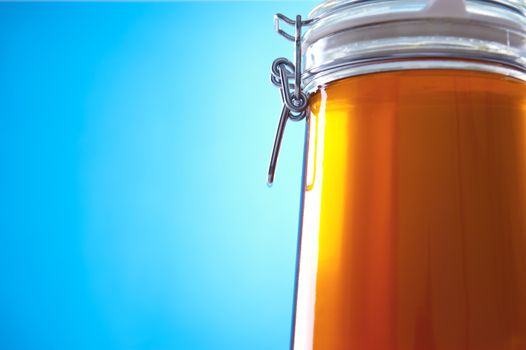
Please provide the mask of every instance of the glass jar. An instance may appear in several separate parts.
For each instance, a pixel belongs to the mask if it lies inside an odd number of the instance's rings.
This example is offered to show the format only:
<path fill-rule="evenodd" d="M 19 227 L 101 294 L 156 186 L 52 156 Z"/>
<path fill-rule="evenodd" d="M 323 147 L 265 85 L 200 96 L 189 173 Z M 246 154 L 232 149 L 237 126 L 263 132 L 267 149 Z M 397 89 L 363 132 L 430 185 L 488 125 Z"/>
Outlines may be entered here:
<path fill-rule="evenodd" d="M 453 0 L 349 0 L 327 1 L 312 10 L 308 21 L 288 20 L 296 29 L 297 58 L 295 67 L 289 62 L 279 80 L 274 66 L 274 82 L 288 81 L 282 85 L 282 95 L 289 95 L 293 109 L 285 105 L 281 120 L 306 118 L 307 128 L 303 197 L 292 349 L 302 350 L 526 350 L 526 6 L 523 1 Z M 307 109 L 301 110 L 302 92 L 308 101 Z M 301 84 L 295 86 L 292 80 L 301 71 Z M 278 133 L 278 145 L 284 129 L 284 121 Z M 308 25 L 309 29 L 302 36 L 301 28 Z"/>

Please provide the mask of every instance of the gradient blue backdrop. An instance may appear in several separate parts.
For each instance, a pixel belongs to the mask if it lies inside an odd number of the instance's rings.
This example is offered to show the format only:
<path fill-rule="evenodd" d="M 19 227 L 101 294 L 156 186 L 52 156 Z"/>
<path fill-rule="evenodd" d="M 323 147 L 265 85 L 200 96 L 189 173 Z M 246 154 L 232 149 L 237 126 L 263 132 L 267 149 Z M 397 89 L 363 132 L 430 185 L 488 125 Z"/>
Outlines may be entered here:
<path fill-rule="evenodd" d="M 292 46 L 273 33 L 273 13 L 280 11 L 289 15 L 306 14 L 314 2 L 203 2 L 195 3 L 132 3 L 0 4 L 0 349 L 222 349 L 279 350 L 288 348 L 291 316 L 300 188 L 303 123 L 288 125 L 275 187 L 270 189 L 265 186 L 267 163 L 280 110 L 279 93 L 269 84 L 269 65 L 275 57 L 292 54 Z"/>

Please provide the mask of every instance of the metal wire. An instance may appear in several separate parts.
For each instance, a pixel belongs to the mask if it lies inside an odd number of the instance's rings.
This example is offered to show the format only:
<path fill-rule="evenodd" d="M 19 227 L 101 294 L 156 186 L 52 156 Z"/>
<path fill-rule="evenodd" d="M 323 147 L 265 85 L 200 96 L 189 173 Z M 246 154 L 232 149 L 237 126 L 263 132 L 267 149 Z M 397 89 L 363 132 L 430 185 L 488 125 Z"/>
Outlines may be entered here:
<path fill-rule="evenodd" d="M 271 70 L 271 82 L 279 88 L 283 104 L 281 115 L 276 134 L 268 172 L 268 185 L 273 184 L 279 154 L 286 124 L 288 119 L 295 121 L 300 121 L 306 118 L 308 103 L 308 95 L 302 89 L 301 73 L 302 65 L 301 59 L 302 57 L 301 47 L 302 33 L 302 27 L 311 24 L 313 20 L 302 21 L 301 16 L 296 16 L 296 20 L 291 19 L 281 14 L 276 14 L 275 19 L 275 31 L 286 39 L 295 43 L 295 48 L 294 63 L 287 59 L 282 57 L 275 60 L 272 65 Z M 280 28 L 280 20 L 295 27 L 295 35 L 291 35 Z"/>

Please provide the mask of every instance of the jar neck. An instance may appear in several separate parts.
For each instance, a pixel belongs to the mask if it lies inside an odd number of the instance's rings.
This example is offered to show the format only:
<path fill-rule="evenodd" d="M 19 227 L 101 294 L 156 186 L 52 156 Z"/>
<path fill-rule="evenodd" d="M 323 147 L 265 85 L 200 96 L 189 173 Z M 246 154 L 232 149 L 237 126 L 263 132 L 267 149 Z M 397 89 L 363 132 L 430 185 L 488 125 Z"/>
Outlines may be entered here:
<path fill-rule="evenodd" d="M 526 74 L 524 71 L 505 65 L 494 62 L 445 58 L 441 59 L 431 58 L 422 58 L 420 59 L 399 59 L 360 63 L 356 62 L 355 64 L 343 67 L 337 70 L 329 71 L 324 74 L 319 74 L 316 79 L 309 81 L 305 87 L 305 91 L 309 93 L 313 93 L 319 89 L 324 87 L 333 82 L 338 80 L 355 76 L 384 72 L 411 70 L 456 70 L 486 72 L 500 75 L 524 81 L 526 81 Z"/>

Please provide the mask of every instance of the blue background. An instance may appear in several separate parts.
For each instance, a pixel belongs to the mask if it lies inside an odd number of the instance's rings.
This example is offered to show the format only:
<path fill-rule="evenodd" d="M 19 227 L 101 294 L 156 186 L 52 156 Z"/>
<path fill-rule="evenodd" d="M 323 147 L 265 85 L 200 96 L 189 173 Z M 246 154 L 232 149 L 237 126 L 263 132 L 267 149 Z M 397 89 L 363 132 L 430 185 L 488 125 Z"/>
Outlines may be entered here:
<path fill-rule="evenodd" d="M 292 54 L 292 46 L 273 32 L 273 13 L 307 14 L 314 2 L 202 2 L 194 3 L 110 3 L 0 4 L 0 349 L 287 349 L 289 343 L 299 206 L 304 123 L 288 125 L 275 187 L 266 187 L 266 170 L 280 109 L 279 93 L 269 82 L 269 66 L 275 57 Z"/>

